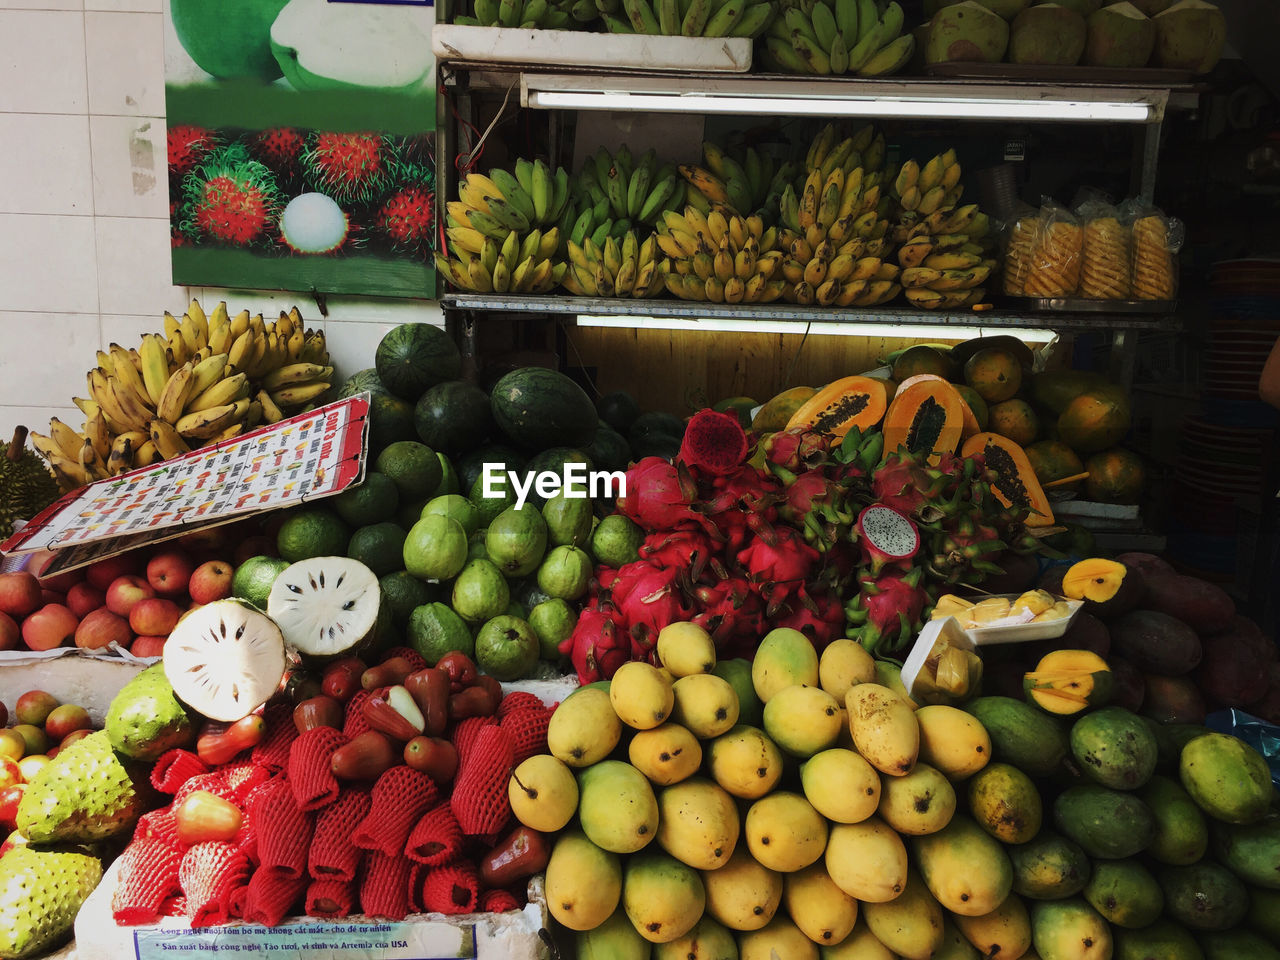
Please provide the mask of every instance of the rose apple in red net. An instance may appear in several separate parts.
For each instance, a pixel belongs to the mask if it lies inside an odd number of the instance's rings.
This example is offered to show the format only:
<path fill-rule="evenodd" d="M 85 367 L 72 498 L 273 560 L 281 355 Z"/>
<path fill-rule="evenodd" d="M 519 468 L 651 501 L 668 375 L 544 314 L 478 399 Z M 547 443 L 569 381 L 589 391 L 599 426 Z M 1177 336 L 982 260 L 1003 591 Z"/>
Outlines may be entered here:
<path fill-rule="evenodd" d="M 158 595 L 169 597 L 181 596 L 186 593 L 195 566 L 187 552 L 172 549 L 155 554 L 147 564 L 146 579 Z"/>
<path fill-rule="evenodd" d="M 100 608 L 92 612 L 81 621 L 75 633 L 75 646 L 85 649 L 103 649 L 114 643 L 121 646 L 127 647 L 134 637 L 127 620 L 104 608 Z"/>
<path fill-rule="evenodd" d="M 20 620 L 42 607 L 42 588 L 35 576 L 25 570 L 0 574 L 0 611 Z"/>
<path fill-rule="evenodd" d="M 135 605 L 129 615 L 129 625 L 137 635 L 168 635 L 176 625 L 183 612 L 182 608 L 172 600 L 157 597 L 143 600 Z"/>
<path fill-rule="evenodd" d="M 112 581 L 106 591 L 106 603 L 107 609 L 119 616 L 127 618 L 135 605 L 141 601 L 155 596 L 155 591 L 145 578 L 133 575 L 123 575 Z"/>
<path fill-rule="evenodd" d="M 33 650 L 48 650 L 72 643 L 80 621 L 68 608 L 60 604 L 48 604 L 29 615 L 22 623 L 22 637 L 28 647 Z"/>
<path fill-rule="evenodd" d="M 76 584 L 68 590 L 65 605 L 77 616 L 83 618 L 93 611 L 106 605 L 106 592 L 95 587 L 86 581 Z"/>
<path fill-rule="evenodd" d="M 210 603 L 230 596 L 234 569 L 229 562 L 221 560 L 210 560 L 197 567 L 191 576 L 188 586 L 188 592 L 192 601 L 202 604 Z"/>

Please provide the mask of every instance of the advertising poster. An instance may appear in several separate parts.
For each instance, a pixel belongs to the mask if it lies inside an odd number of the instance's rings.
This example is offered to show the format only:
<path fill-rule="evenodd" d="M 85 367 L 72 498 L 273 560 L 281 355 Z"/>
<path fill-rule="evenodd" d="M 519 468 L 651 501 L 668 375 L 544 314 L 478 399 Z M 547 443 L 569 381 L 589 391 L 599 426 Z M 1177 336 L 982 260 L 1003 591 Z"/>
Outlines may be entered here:
<path fill-rule="evenodd" d="M 435 64 L 429 43 L 436 12 L 431 2 L 407 0 L 166 0 L 166 88 L 173 283 L 180 284 L 421 298 L 434 297 L 434 130 L 436 125 Z"/>

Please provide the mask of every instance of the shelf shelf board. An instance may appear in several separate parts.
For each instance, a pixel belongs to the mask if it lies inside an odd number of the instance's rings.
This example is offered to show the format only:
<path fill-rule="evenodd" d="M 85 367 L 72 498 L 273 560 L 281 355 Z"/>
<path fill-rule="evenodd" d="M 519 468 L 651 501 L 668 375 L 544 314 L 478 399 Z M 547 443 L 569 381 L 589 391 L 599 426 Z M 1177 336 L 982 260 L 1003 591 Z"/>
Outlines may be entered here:
<path fill-rule="evenodd" d="M 754 325 L 769 333 L 773 323 L 817 323 L 825 325 L 864 325 L 884 328 L 884 335 L 893 337 L 895 326 L 939 326 L 1030 329 L 1059 331 L 1152 330 L 1178 330 L 1177 318 L 1166 316 L 1090 313 L 1058 313 L 998 310 L 984 312 L 916 310 L 905 305 L 858 309 L 810 307 L 781 303 L 762 305 L 734 305 L 674 300 L 634 300 L 549 296 L 450 293 L 439 299 L 446 309 L 471 312 L 491 312 L 578 317 L 637 318 L 635 326 L 643 328 L 642 318 L 682 320 L 690 323 L 690 330 L 697 321 L 717 321 L 707 326 L 709 330 L 723 331 L 725 320 L 747 329 Z"/>

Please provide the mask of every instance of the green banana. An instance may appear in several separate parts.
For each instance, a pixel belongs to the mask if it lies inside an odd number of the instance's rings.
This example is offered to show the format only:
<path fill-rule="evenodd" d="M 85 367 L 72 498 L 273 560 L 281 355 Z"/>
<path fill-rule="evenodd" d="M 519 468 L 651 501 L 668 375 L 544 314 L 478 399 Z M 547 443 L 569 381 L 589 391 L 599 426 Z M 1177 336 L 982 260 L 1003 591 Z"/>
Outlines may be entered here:
<path fill-rule="evenodd" d="M 517 27 L 522 20 L 523 5 L 521 0 L 500 0 L 499 9 L 499 22 L 502 27 Z"/>
<path fill-rule="evenodd" d="M 675 36 L 680 34 L 680 14 L 678 0 L 656 0 L 656 10 L 659 22 L 659 27 L 662 35 Z"/>
<path fill-rule="evenodd" d="M 700 37 L 711 15 L 711 0 L 692 0 L 688 10 L 682 21 L 681 28 L 681 34 L 686 37 Z"/>
<path fill-rule="evenodd" d="M 517 178 L 511 172 L 501 168 L 495 168 L 489 172 L 489 177 L 502 193 L 501 200 L 512 207 L 528 221 L 533 222 L 536 218 L 534 204 L 531 196 L 522 186 Z M 492 202 L 490 206 L 492 213 Z"/>
<path fill-rule="evenodd" d="M 475 16 L 481 25 L 490 26 L 497 25 L 499 20 L 499 0 L 475 0 L 474 5 Z"/>
<path fill-rule="evenodd" d="M 836 40 L 841 36 L 833 11 L 823 0 L 819 0 L 814 5 L 810 17 L 810 21 L 818 42 L 822 49 L 829 55 Z"/>
<path fill-rule="evenodd" d="M 855 44 L 859 37 L 858 0 L 835 0 L 835 18 L 839 31 L 847 46 Z"/>
<path fill-rule="evenodd" d="M 903 67 L 911 58 L 915 49 L 915 35 L 907 32 L 878 51 L 857 71 L 859 76 L 869 77 L 893 74 Z"/>
<path fill-rule="evenodd" d="M 649 0 L 623 0 L 623 8 L 632 26 L 636 33 L 646 35 L 661 35 L 661 30 L 658 19 L 648 1 Z"/>
<path fill-rule="evenodd" d="M 708 21 L 704 28 L 702 35 L 706 37 L 726 37 L 741 18 L 745 11 L 748 0 L 726 0 Z"/>

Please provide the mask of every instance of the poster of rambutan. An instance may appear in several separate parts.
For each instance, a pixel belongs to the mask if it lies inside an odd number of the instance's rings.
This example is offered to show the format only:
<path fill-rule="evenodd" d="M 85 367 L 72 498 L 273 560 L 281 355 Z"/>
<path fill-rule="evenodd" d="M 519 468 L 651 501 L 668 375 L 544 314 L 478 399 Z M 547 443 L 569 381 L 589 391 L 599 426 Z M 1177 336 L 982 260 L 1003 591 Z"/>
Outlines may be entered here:
<path fill-rule="evenodd" d="M 424 298 L 435 294 L 435 65 L 430 42 L 435 7 L 419 0 L 257 0 L 214 4 L 203 0 L 165 0 L 169 186 L 173 280 L 178 284 Z"/>

